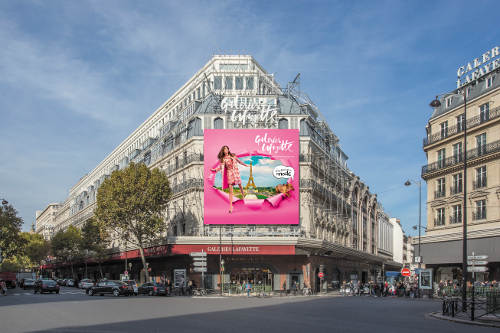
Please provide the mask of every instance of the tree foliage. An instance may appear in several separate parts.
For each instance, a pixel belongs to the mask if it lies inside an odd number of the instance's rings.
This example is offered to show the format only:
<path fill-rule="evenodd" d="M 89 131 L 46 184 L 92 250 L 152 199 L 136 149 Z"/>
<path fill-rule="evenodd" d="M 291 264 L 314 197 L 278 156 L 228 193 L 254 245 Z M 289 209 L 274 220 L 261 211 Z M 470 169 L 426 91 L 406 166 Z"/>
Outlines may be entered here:
<path fill-rule="evenodd" d="M 151 170 L 143 164 L 137 164 L 131 163 L 127 168 L 113 172 L 110 178 L 106 179 L 99 188 L 97 195 L 97 207 L 95 211 L 95 215 L 100 223 L 123 241 L 127 241 L 139 248 L 147 279 L 149 278 L 144 257 L 144 248 L 153 245 L 167 228 L 164 219 L 164 212 L 171 194 L 168 179 L 164 173 L 156 168 Z"/>
<path fill-rule="evenodd" d="M 103 276 L 101 264 L 109 255 L 109 251 L 108 249 L 110 242 L 110 238 L 109 233 L 104 227 L 102 223 L 98 222 L 96 218 L 92 217 L 85 223 L 81 230 L 82 237 L 81 246 L 81 250 L 85 254 L 87 258 L 94 258 L 98 262 L 101 275 L 101 277 Z"/>
<path fill-rule="evenodd" d="M 51 241 L 52 249 L 53 253 L 58 260 L 62 262 L 71 264 L 72 275 L 74 276 L 73 267 L 74 262 L 82 258 L 81 247 L 82 239 L 80 230 L 74 226 L 70 226 L 65 230 L 59 230 L 54 236 Z"/>
<path fill-rule="evenodd" d="M 25 243 L 25 241 L 20 237 L 20 233 L 23 222 L 22 218 L 17 216 L 17 212 L 12 205 L 1 204 L 0 207 L 0 253 L 3 259 L 11 257 L 22 252 L 22 249 Z"/>
<path fill-rule="evenodd" d="M 30 266 L 39 266 L 43 263 L 41 262 L 46 259 L 49 253 L 50 249 L 50 243 L 44 239 L 43 235 L 26 232 L 22 232 L 21 237 L 25 240 L 25 244 L 23 252 L 29 258 L 30 262 Z"/>

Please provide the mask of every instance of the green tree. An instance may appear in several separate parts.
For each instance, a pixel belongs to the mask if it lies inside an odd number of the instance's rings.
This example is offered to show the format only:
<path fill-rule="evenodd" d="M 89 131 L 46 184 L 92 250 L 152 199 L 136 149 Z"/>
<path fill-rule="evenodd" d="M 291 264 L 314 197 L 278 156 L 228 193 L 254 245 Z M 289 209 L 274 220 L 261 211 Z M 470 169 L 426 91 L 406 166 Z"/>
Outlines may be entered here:
<path fill-rule="evenodd" d="M 36 266 L 36 267 L 40 266 L 47 257 L 49 253 L 50 249 L 50 243 L 44 239 L 43 235 L 27 232 L 22 232 L 21 237 L 25 240 L 24 253 L 29 259 L 31 267 Z"/>
<path fill-rule="evenodd" d="M 4 259 L 15 256 L 17 254 L 21 253 L 25 242 L 20 235 L 21 229 L 23 222 L 22 218 L 17 216 L 17 212 L 12 205 L 6 204 L 2 204 L 0 207 L 0 256 Z"/>
<path fill-rule="evenodd" d="M 82 258 L 81 249 L 81 245 L 82 239 L 80 230 L 74 226 L 69 226 L 65 231 L 59 230 L 53 237 L 51 242 L 52 246 L 52 250 L 56 258 L 60 261 L 64 263 L 70 263 L 72 276 L 74 279 L 74 262 L 79 260 Z"/>
<path fill-rule="evenodd" d="M 109 251 L 110 237 L 108 232 L 101 223 L 100 223 L 93 217 L 86 221 L 86 222 L 82 228 L 82 240 L 81 244 L 82 252 L 86 254 L 86 258 L 92 257 L 98 262 L 101 278 L 103 278 L 103 275 L 101 263 L 109 256 Z M 87 274 L 87 268 L 86 270 L 86 276 Z"/>
<path fill-rule="evenodd" d="M 94 213 L 99 222 L 115 236 L 138 247 L 147 281 L 149 277 L 143 249 L 149 246 L 154 245 L 166 229 L 166 224 L 163 217 L 164 212 L 171 194 L 168 179 L 164 173 L 156 168 L 151 170 L 143 164 L 137 164 L 131 163 L 127 168 L 114 171 L 109 178 L 105 180 L 98 190 L 97 197 L 97 207 Z"/>

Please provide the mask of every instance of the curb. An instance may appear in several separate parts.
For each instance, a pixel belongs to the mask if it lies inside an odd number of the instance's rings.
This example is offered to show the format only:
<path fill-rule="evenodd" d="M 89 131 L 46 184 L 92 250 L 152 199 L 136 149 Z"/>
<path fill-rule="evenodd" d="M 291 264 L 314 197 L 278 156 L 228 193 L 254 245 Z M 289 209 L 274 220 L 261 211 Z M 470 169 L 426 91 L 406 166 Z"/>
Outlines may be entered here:
<path fill-rule="evenodd" d="M 441 313 L 437 312 L 433 312 L 426 315 L 433 318 L 441 320 L 445 320 L 449 321 L 463 324 L 480 326 L 500 328 L 500 321 L 497 325 L 497 323 L 480 321 L 473 321 L 469 320 L 461 319 L 454 317 L 443 316 Z"/>

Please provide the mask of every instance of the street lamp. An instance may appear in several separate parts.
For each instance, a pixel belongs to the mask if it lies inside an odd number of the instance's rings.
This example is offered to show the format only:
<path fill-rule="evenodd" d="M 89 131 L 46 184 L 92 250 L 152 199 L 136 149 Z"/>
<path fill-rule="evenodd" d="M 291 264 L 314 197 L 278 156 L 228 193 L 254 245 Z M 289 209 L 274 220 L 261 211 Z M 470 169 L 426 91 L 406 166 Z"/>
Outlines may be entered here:
<path fill-rule="evenodd" d="M 421 222 L 421 180 L 417 180 L 419 181 L 413 181 L 413 183 L 418 184 L 419 192 L 419 212 L 418 217 L 419 215 L 418 222 L 418 236 L 419 234 L 418 243 L 418 256 L 419 258 L 418 263 L 419 275 L 419 280 L 417 288 L 418 292 L 418 296 L 420 297 L 420 275 L 422 258 L 421 255 L 421 227 L 422 229 Z M 412 181 L 408 180 L 403 184 L 406 186 L 410 186 L 412 185 Z"/>
<path fill-rule="evenodd" d="M 466 200 L 467 188 L 467 112 L 467 100 L 466 87 L 463 87 L 462 93 L 449 93 L 445 95 L 453 95 L 462 97 L 464 101 L 464 111 L 463 124 L 464 138 L 463 161 L 463 230 L 463 242 L 462 281 L 462 307 L 463 311 L 466 311 L 466 303 L 467 281 L 467 212 L 467 204 Z M 436 108 L 440 107 L 441 103 L 438 98 L 438 97 L 446 94 L 442 94 L 437 96 L 430 104 L 431 107 Z"/>

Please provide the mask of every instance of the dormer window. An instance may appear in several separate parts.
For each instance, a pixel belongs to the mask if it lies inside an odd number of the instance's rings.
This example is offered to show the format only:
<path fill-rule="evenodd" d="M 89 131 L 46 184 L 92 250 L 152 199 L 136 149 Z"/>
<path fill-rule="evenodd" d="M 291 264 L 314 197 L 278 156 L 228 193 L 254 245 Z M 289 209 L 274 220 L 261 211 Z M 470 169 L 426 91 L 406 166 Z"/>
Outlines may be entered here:
<path fill-rule="evenodd" d="M 446 100 L 446 106 L 447 108 L 451 106 L 452 102 L 453 97 L 452 99 L 452 97 L 447 97 Z"/>
<path fill-rule="evenodd" d="M 490 88 L 492 86 L 493 80 L 493 76 L 489 76 L 486 80 L 486 88 Z"/>

